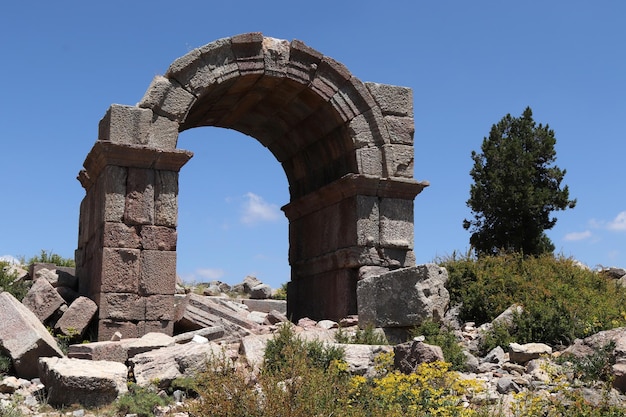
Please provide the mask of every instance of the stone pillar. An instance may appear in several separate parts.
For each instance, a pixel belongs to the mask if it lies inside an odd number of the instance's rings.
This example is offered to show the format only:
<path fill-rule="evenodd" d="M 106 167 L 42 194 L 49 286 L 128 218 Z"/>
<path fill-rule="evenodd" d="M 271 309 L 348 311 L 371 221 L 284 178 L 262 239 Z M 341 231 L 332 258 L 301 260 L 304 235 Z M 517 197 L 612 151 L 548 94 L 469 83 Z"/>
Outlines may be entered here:
<path fill-rule="evenodd" d="M 138 145 L 97 141 L 85 160 L 84 169 L 78 176 L 87 193 L 81 204 L 78 248 L 76 252 L 77 271 L 81 295 L 86 295 L 98 304 L 98 340 L 108 340 L 114 332 L 119 331 L 126 337 L 136 337 L 152 331 L 172 334 L 176 267 L 178 173 L 180 169 L 192 156 L 191 152 L 177 149 L 166 150 Z"/>
<path fill-rule="evenodd" d="M 348 174 L 340 179 L 282 207 L 290 221 L 289 232 L 290 245 L 289 259 L 292 270 L 291 281 L 288 285 L 288 316 L 294 320 L 304 317 L 315 319 L 338 319 L 357 313 L 356 292 L 357 280 L 367 274 L 368 268 L 375 268 L 378 272 L 416 265 L 413 250 L 413 202 L 415 197 L 428 184 L 405 178 L 381 178 L 374 176 L 355 174 Z"/>

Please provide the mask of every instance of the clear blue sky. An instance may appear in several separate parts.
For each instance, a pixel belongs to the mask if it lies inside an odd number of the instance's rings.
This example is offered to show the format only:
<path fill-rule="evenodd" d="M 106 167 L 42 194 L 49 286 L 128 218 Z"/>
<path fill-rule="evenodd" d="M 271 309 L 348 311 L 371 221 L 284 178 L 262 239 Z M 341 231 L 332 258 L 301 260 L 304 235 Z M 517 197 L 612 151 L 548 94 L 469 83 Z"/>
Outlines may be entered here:
<path fill-rule="evenodd" d="M 579 205 L 574 209 L 556 213 L 558 224 L 548 233 L 559 251 L 590 266 L 626 266 L 626 201 L 624 163 L 626 152 L 626 3 L 622 0 L 590 1 L 388 1 L 221 1 L 105 1 L 24 1 L 3 3 L 0 19 L 1 80 L 0 119 L 2 202 L 0 206 L 0 254 L 27 258 L 44 249 L 72 258 L 77 243 L 78 209 L 85 192 L 75 178 L 97 136 L 98 122 L 112 103 L 132 105 L 139 102 L 154 76 L 165 72 L 172 61 L 194 48 L 224 37 L 255 31 L 280 39 L 297 39 L 342 63 L 360 80 L 412 87 L 415 112 L 415 178 L 432 183 L 415 201 L 415 251 L 418 263 L 430 262 L 441 256 L 468 250 L 469 233 L 462 228 L 462 220 L 471 216 L 466 204 L 470 188 L 471 150 L 478 150 L 490 127 L 508 113 L 517 116 L 529 105 L 537 122 L 550 125 L 557 137 L 557 165 L 567 170 L 564 182 Z M 178 145 L 196 154 L 180 173 L 178 272 L 186 280 L 199 282 L 217 279 L 233 284 L 250 274 L 275 287 L 289 280 L 287 222 L 279 208 L 289 201 L 286 177 L 274 157 L 253 139 L 235 132 L 208 127 L 182 133 Z"/>

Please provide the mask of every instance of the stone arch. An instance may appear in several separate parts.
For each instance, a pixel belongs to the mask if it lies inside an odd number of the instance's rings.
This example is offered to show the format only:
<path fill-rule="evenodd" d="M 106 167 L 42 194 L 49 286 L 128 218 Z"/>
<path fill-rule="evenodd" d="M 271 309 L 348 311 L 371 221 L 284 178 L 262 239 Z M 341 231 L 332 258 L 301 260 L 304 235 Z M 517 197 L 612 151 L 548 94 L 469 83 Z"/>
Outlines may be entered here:
<path fill-rule="evenodd" d="M 99 303 L 99 339 L 105 339 L 120 328 L 130 335 L 156 331 L 171 333 L 174 317 L 178 173 L 193 154 L 177 148 L 178 133 L 193 128 L 210 125 L 237 130 L 260 141 L 283 166 L 289 185 L 290 202 L 282 208 L 289 220 L 289 261 L 292 271 L 288 291 L 288 314 L 294 319 L 304 317 L 337 319 L 356 313 L 356 282 L 366 274 L 415 265 L 413 250 L 413 199 L 428 183 L 413 180 L 413 117 L 412 92 L 409 88 L 361 82 L 343 65 L 296 40 L 290 42 L 250 33 L 214 41 L 174 61 L 164 75 L 155 77 L 137 106 L 112 105 L 100 122 L 98 139 L 87 156 L 79 178 L 87 193 L 81 205 L 78 249 L 75 254 L 81 291 Z"/>

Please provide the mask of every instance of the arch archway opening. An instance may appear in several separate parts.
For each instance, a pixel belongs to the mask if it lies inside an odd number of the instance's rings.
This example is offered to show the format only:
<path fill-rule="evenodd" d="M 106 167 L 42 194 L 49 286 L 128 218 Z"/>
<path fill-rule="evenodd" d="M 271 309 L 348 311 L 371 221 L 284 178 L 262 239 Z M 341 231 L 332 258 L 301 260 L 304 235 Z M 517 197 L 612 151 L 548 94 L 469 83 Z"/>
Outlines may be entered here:
<path fill-rule="evenodd" d="M 180 170 L 179 179 L 177 269 L 179 276 L 187 283 L 196 283 L 219 281 L 232 285 L 241 282 L 245 276 L 252 275 L 274 288 L 278 288 L 290 280 L 290 270 L 288 260 L 288 222 L 280 207 L 289 202 L 288 184 L 281 166 L 270 152 L 255 139 L 233 130 L 210 127 L 188 129 L 180 134 L 178 146 L 193 151 L 195 156 Z"/>

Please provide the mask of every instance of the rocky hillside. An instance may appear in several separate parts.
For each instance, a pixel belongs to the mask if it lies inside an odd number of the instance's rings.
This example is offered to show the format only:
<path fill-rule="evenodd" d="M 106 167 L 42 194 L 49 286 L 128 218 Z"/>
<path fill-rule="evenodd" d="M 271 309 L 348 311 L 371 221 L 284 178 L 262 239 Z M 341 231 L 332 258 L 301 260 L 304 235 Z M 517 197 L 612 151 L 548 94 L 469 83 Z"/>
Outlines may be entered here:
<path fill-rule="evenodd" d="M 140 338 L 127 338 L 117 333 L 111 341 L 64 345 L 65 341 L 86 338 L 89 331 L 88 318 L 94 314 L 93 305 L 68 291 L 59 282 L 71 281 L 71 271 L 49 265 L 39 266 L 29 272 L 16 270 L 16 280 L 34 279 L 21 303 L 7 291 L 0 293 L 0 342 L 4 357 L 11 360 L 0 383 L 0 415 L 21 415 L 59 415 L 59 409 L 71 409 L 68 415 L 95 415 L 121 397 L 129 395 L 129 385 L 146 388 L 167 399 L 169 404 L 156 409 L 156 415 L 187 415 L 187 407 L 195 401 L 179 385 L 181 380 L 195 377 L 211 357 L 226 357 L 233 372 L 244 372 L 249 387 L 257 386 L 268 342 L 274 340 L 288 322 L 284 301 L 265 298 L 272 293 L 254 278 L 248 278 L 233 290 L 217 282 L 203 287 L 203 292 L 180 288 L 178 311 L 174 337 L 152 333 Z M 510 325 L 522 306 L 513 305 L 492 321 L 478 326 L 470 322 L 459 322 L 457 309 L 447 308 L 442 331 L 453 336 L 464 357 L 458 378 L 464 381 L 475 381 L 479 389 L 465 392 L 455 400 L 468 411 L 491 407 L 491 415 L 527 415 L 518 410 L 528 398 L 545 407 L 556 401 L 566 405 L 574 398 L 597 408 L 626 406 L 626 327 L 599 332 L 559 348 L 542 343 L 511 343 L 482 352 L 479 347 L 492 328 Z M 427 334 L 412 333 L 406 342 L 389 344 L 382 341 L 398 339 L 398 332 L 387 329 L 359 329 L 357 317 L 348 317 L 339 322 L 302 320 L 292 326 L 296 338 L 343 350 L 349 376 L 381 381 L 380 358 L 393 354 L 393 370 L 404 375 L 418 374 L 422 363 L 440 363 L 449 359 L 443 349 L 432 342 Z M 616 280 L 625 280 L 626 272 L 615 267 L 610 272 Z M 441 308 L 439 293 L 437 308 Z"/>

